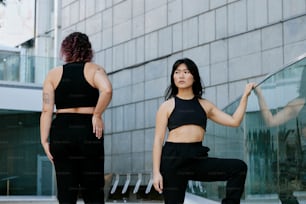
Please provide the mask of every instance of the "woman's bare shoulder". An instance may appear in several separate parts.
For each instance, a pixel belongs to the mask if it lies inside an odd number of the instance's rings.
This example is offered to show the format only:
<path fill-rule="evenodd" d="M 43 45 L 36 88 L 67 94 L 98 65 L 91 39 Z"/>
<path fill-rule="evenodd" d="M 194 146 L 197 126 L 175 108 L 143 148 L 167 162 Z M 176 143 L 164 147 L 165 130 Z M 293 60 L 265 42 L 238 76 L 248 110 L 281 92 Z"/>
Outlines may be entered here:
<path fill-rule="evenodd" d="M 208 100 L 204 98 L 200 98 L 202 99 L 199 99 L 200 104 L 203 105 L 207 106 L 211 106 L 214 104 Z"/>
<path fill-rule="evenodd" d="M 59 72 L 62 72 L 63 68 L 63 66 L 56 66 L 58 67 L 53 67 L 53 68 L 49 70 L 48 74 L 55 74 Z"/>
<path fill-rule="evenodd" d="M 85 66 L 85 71 L 86 79 L 91 83 L 93 83 L 91 79 L 95 76 L 103 76 L 107 75 L 105 69 L 101 66 L 97 64 L 91 62 L 87 62 Z"/>
<path fill-rule="evenodd" d="M 54 78 L 58 77 L 62 75 L 62 70 L 63 70 L 62 66 L 57 66 L 59 67 L 55 67 L 49 70 L 47 77 L 50 78 Z"/>
<path fill-rule="evenodd" d="M 163 102 L 164 105 L 166 106 L 170 106 L 174 105 L 174 98 L 172 98 L 174 97 L 170 98 Z"/>
<path fill-rule="evenodd" d="M 212 102 L 204 98 L 200 98 L 202 99 L 199 99 L 199 101 L 201 105 L 207 114 L 208 113 L 216 106 L 212 103 Z"/>
<path fill-rule="evenodd" d="M 159 110 L 168 112 L 172 110 L 174 107 L 174 98 L 169 98 L 171 99 L 168 99 L 165 101 L 160 105 Z"/>
<path fill-rule="evenodd" d="M 101 70 L 105 71 L 104 67 L 98 64 L 91 62 L 87 62 L 86 65 L 88 67 L 91 69 L 97 70 Z"/>
<path fill-rule="evenodd" d="M 63 70 L 62 66 L 57 66 L 59 67 L 55 67 L 51 69 L 50 69 L 44 81 L 44 87 L 51 86 L 52 86 L 54 90 L 58 85 L 62 76 Z"/>

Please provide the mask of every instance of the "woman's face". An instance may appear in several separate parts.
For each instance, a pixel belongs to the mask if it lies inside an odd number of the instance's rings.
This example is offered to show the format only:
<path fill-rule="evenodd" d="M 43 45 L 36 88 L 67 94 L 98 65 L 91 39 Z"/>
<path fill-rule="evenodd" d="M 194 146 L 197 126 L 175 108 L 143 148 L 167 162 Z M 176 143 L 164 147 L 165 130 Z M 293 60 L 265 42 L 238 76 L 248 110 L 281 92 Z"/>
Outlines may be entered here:
<path fill-rule="evenodd" d="M 174 82 L 177 88 L 180 89 L 191 88 L 193 84 L 194 80 L 194 78 L 193 76 L 185 64 L 180 64 L 174 72 L 173 76 Z"/>

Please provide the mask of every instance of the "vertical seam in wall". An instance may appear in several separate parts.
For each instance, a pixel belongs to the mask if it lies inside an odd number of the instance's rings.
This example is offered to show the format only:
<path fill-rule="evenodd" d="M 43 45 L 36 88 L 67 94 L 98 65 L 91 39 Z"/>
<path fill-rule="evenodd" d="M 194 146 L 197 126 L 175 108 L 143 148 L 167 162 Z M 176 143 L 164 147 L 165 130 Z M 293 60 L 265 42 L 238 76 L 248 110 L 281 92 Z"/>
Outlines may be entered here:
<path fill-rule="evenodd" d="M 224 40 L 226 40 L 227 52 L 226 54 L 227 56 L 226 64 L 227 68 L 227 85 L 229 81 L 230 70 L 229 67 L 229 38 L 225 38 Z M 227 4 L 226 8 L 227 12 L 226 10 L 227 22 L 227 37 L 229 33 L 229 5 L 231 4 Z M 227 99 L 229 99 L 229 86 L 227 86 Z"/>
<path fill-rule="evenodd" d="M 284 18 L 284 5 L 283 0 L 281 0 L 281 9 L 282 15 L 281 19 L 282 17 L 282 23 L 281 21 L 282 27 L 281 26 L 282 30 L 282 64 L 284 64 L 285 60 L 285 49 L 284 51 L 285 47 L 285 41 L 284 37 L 285 39 L 284 32 L 284 23 L 285 25 Z"/>
<path fill-rule="evenodd" d="M 184 30 L 183 32 L 184 23 L 185 19 L 184 21 L 184 12 L 183 5 L 184 7 L 183 2 L 185 0 L 180 0 L 181 6 L 181 12 L 182 18 L 180 22 L 179 23 L 181 26 L 181 32 L 182 30 L 181 34 L 182 32 L 181 39 L 181 49 L 183 52 L 184 48 Z"/>
<path fill-rule="evenodd" d="M 148 36 L 148 33 L 146 33 L 146 13 L 147 15 L 146 8 L 146 2 L 147 1 L 143 0 L 144 1 L 143 8 L 144 14 L 143 12 L 144 22 L 144 26 L 143 24 L 144 28 L 144 34 L 143 32 L 144 43 L 144 51 L 143 49 L 144 57 L 144 61 L 147 61 L 146 56 L 146 36 Z M 145 70 L 145 67 L 144 68 Z"/>
<path fill-rule="evenodd" d="M 245 24 L 246 28 L 246 32 L 250 31 L 249 30 L 249 24 L 248 11 L 248 7 L 249 3 L 248 5 L 248 0 L 246 0 L 245 4 L 246 8 L 245 10 L 246 20 L 246 26 Z"/>
<path fill-rule="evenodd" d="M 217 9 L 215 9 L 213 10 L 214 14 L 214 33 L 215 31 L 214 36 L 214 41 L 216 41 L 217 37 Z"/>
<path fill-rule="evenodd" d="M 264 60 L 263 57 L 264 56 L 263 53 L 263 29 L 260 29 L 260 60 L 261 58 L 260 66 L 261 66 L 260 70 L 261 68 L 260 73 L 262 74 L 264 72 L 263 61 Z M 266 3 L 266 18 L 267 20 L 266 25 L 270 24 L 269 23 L 269 5 L 268 1 L 270 0 L 267 0 Z"/>
<path fill-rule="evenodd" d="M 173 35 L 174 37 L 173 27 L 175 26 L 171 25 L 170 24 L 171 31 L 170 29 L 171 37 L 171 42 L 172 40 L 171 45 L 171 51 L 173 54 L 174 50 L 174 45 L 173 40 L 174 42 Z"/>
<path fill-rule="evenodd" d="M 269 0 L 266 0 L 266 20 L 267 18 L 266 25 L 270 24 L 269 23 L 269 2 L 268 4 Z"/>
<path fill-rule="evenodd" d="M 209 74 L 209 81 L 208 82 L 211 86 L 212 82 L 211 83 L 212 80 L 212 68 L 211 63 L 212 65 L 211 60 L 212 62 L 212 56 L 211 43 L 208 44 L 209 56 L 208 68 Z M 206 84 L 204 81 L 204 86 Z"/>
<path fill-rule="evenodd" d="M 260 29 L 260 72 L 262 75 L 263 71 L 263 32 L 262 34 L 263 30 L 264 29 Z"/>
<path fill-rule="evenodd" d="M 101 64 L 104 67 L 106 64 L 106 53 L 105 49 L 102 48 L 104 47 L 103 43 L 104 45 L 103 40 L 104 27 L 103 18 L 104 20 L 103 15 L 103 13 L 105 9 L 101 9 L 100 11 L 101 15 L 101 31 L 100 29 L 101 37 L 101 41 L 100 46 L 101 48 L 99 52 L 100 53 L 102 54 L 102 60 L 103 60 Z"/>
<path fill-rule="evenodd" d="M 197 39 L 196 47 L 200 46 L 200 32 L 199 34 L 200 28 L 199 30 L 200 24 L 199 15 L 195 17 L 197 22 L 196 21 L 197 29 L 196 27 L 197 31 L 196 33 L 197 35 L 196 37 Z"/>
<path fill-rule="evenodd" d="M 127 42 L 128 50 L 130 47 L 129 48 L 130 44 L 129 43 L 133 44 L 134 42 L 135 49 L 132 50 L 134 58 L 133 60 L 132 58 L 132 62 L 134 62 L 131 64 L 135 64 L 136 62 L 136 39 L 138 38 L 134 38 L 133 33 L 133 18 L 134 20 L 133 11 L 133 3 L 134 2 L 130 1 L 131 10 L 130 23 L 131 32 L 130 33 L 130 38 Z M 127 62 L 128 66 L 130 64 L 130 60 L 128 58 Z"/>
<path fill-rule="evenodd" d="M 168 21 L 169 23 L 169 14 L 168 16 L 169 12 L 168 13 L 169 5 L 169 1 L 167 1 L 166 6 L 166 14 L 167 12 L 166 19 L 166 27 L 163 29 L 167 30 L 168 27 L 169 29 Z M 171 45 L 171 51 L 169 52 L 173 53 L 173 50 Z M 172 41 L 172 34 L 170 38 L 171 40 Z M 165 32 L 167 32 L 166 30 Z M 172 42 L 171 43 L 172 46 Z"/>
<path fill-rule="evenodd" d="M 111 19 L 112 17 L 111 22 L 111 46 L 110 48 L 112 53 L 111 54 L 112 58 L 111 56 L 112 71 L 113 70 L 115 69 L 114 64 L 114 52 L 115 48 L 114 43 L 114 7 L 113 5 L 109 8 L 111 11 L 111 17 L 112 15 Z"/>

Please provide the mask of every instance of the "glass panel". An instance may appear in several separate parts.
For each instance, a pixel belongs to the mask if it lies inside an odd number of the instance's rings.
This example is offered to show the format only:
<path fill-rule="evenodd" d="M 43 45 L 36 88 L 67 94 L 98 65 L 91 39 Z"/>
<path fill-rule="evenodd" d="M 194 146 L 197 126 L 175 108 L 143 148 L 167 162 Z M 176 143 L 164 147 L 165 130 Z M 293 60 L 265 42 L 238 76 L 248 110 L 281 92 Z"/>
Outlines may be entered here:
<path fill-rule="evenodd" d="M 1 117 L 0 121 L 1 125 L 0 146 L 0 195 L 36 195 L 39 188 L 44 189 L 42 184 L 49 183 L 51 187 L 50 180 L 53 176 L 51 171 L 46 172 L 44 166 L 47 164 L 41 164 L 39 155 L 46 156 L 40 143 L 39 123 L 40 113 L 31 112 L 9 111 L 1 111 Z M 49 195 L 54 194 L 54 190 L 48 189 L 48 191 L 41 190 L 39 195 Z M 41 186 L 38 186 L 37 178 L 39 174 L 43 174 L 40 181 Z M 48 161 L 50 163 L 49 167 L 51 167 L 51 163 Z"/>
<path fill-rule="evenodd" d="M 13 54 L 0 58 L 0 80 L 15 81 L 19 81 L 20 76 L 19 75 L 19 69 L 20 59 L 19 55 Z"/>
<path fill-rule="evenodd" d="M 246 142 L 249 146 L 248 153 L 249 157 L 248 160 L 250 168 L 248 178 L 248 184 L 246 188 L 247 195 L 276 194 L 284 202 L 294 202 L 298 194 L 305 190 L 305 180 L 303 170 L 303 154 L 304 150 L 303 146 L 306 142 L 302 131 L 305 118 L 305 94 L 303 90 L 305 86 L 306 74 L 306 59 L 304 58 L 288 66 L 267 78 L 259 87 L 261 90 L 263 98 L 266 103 L 267 107 L 262 106 L 254 108 L 259 99 L 263 100 L 254 96 L 250 101 L 253 106 L 254 110 L 248 110 L 245 123 L 247 132 Z M 268 116 L 271 112 L 270 120 Z"/>
<path fill-rule="evenodd" d="M 58 59 L 54 58 L 31 56 L 25 56 L 15 52 L 11 53 L 7 52 L 0 52 L 0 81 L 9 81 L 27 83 L 43 83 L 43 78 L 46 74 L 51 68 L 55 67 Z"/>

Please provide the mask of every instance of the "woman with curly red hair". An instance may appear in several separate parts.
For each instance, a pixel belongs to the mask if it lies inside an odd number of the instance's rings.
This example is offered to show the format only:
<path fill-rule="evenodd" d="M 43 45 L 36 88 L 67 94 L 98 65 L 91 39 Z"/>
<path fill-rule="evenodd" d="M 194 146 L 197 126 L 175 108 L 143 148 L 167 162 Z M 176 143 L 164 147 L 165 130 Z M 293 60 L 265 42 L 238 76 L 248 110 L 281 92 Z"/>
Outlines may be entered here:
<path fill-rule="evenodd" d="M 43 95 L 42 110 L 40 122 L 41 142 L 45 152 L 51 162 L 54 164 L 56 173 L 58 197 L 59 203 L 76 203 L 79 192 L 80 190 L 86 204 L 87 203 L 104 203 L 104 151 L 103 134 L 104 124 L 102 119 L 102 115 L 110 102 L 112 97 L 112 86 L 104 69 L 100 66 L 91 62 L 93 57 L 93 51 L 87 35 L 79 32 L 74 32 L 69 35 L 62 41 L 60 54 L 66 64 L 54 68 L 50 70 L 43 84 Z M 54 108 L 56 108 L 56 117 L 53 118 Z"/>

